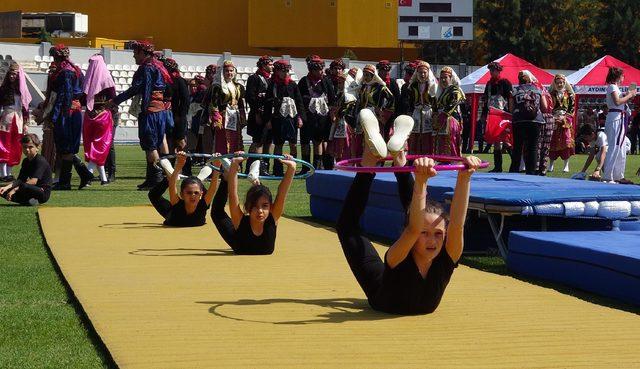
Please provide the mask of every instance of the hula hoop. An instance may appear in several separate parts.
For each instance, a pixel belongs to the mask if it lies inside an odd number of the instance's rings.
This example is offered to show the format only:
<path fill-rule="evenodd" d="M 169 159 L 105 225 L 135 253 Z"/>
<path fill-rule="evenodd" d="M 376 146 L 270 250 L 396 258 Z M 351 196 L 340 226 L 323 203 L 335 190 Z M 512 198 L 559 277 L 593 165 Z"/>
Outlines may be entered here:
<path fill-rule="evenodd" d="M 215 156 L 211 154 L 195 153 L 185 153 L 187 157 L 194 158 L 200 158 L 211 159 L 215 158 Z M 172 154 L 161 157 L 161 159 L 171 159 L 176 158 L 177 154 Z"/>
<path fill-rule="evenodd" d="M 232 153 L 224 155 L 211 158 L 214 159 L 221 159 L 226 158 L 230 159 L 236 157 L 252 158 L 261 159 L 282 159 L 286 158 L 282 155 L 264 154 L 249 153 L 241 154 Z M 301 164 L 309 169 L 309 171 L 303 174 L 298 174 L 294 175 L 293 179 L 305 179 L 310 176 L 314 174 L 315 168 L 309 163 L 305 161 L 295 158 L 290 159 L 297 163 Z M 281 176 L 264 176 L 260 175 L 258 179 L 265 180 L 281 180 L 285 177 Z M 222 169 L 210 163 L 209 162 L 208 166 L 217 171 L 222 171 Z M 248 174 L 242 173 L 238 173 L 238 178 L 246 178 Z"/>
<path fill-rule="evenodd" d="M 415 166 L 393 167 L 357 167 L 352 164 L 361 163 L 362 158 L 354 158 L 340 161 L 334 167 L 335 169 L 344 171 L 355 172 L 392 172 L 396 173 L 405 172 L 415 172 Z M 418 158 L 427 157 L 439 162 L 454 162 L 463 160 L 459 157 L 436 155 L 407 155 L 407 160 L 414 160 Z M 465 164 L 438 164 L 433 168 L 437 171 L 449 171 L 462 170 L 466 169 Z M 487 168 L 490 162 L 482 161 L 479 168 Z M 386 158 L 379 160 L 381 161 L 389 161 L 394 159 L 391 156 Z"/>

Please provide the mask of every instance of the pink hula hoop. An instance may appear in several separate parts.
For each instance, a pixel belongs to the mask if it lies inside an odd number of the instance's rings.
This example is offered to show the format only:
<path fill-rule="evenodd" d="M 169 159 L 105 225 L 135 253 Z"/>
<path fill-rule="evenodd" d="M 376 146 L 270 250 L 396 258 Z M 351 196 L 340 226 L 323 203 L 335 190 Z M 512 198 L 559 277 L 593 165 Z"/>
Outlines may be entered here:
<path fill-rule="evenodd" d="M 340 161 L 334 167 L 334 169 L 339 170 L 353 172 L 382 172 L 380 173 L 389 172 L 397 173 L 402 172 L 415 172 L 415 166 L 393 167 L 357 167 L 352 164 L 361 163 L 362 158 L 354 158 Z M 407 160 L 414 160 L 418 158 L 427 157 L 439 162 L 454 162 L 463 160 L 459 157 L 436 155 L 407 155 Z M 453 171 L 466 169 L 465 164 L 438 164 L 433 168 L 437 171 Z M 488 168 L 489 163 L 483 160 L 479 168 Z M 394 158 L 388 157 L 380 161 L 389 161 Z"/>

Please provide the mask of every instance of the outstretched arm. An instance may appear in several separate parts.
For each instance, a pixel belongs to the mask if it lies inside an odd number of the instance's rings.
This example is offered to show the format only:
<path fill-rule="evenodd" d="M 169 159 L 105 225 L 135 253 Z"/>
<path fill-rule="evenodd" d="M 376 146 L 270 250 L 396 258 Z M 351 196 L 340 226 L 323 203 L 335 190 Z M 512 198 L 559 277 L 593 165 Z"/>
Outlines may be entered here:
<path fill-rule="evenodd" d="M 292 160 L 294 158 L 290 155 L 285 155 L 284 154 L 285 158 L 280 160 L 287 168 L 285 175 L 278 188 L 278 192 L 275 199 L 271 212 L 275 222 L 280 218 L 284 211 L 285 204 L 287 195 L 291 185 L 296 169 L 296 162 Z"/>
<path fill-rule="evenodd" d="M 450 221 L 447 230 L 447 235 L 445 248 L 453 262 L 457 262 L 462 255 L 463 247 L 463 237 L 464 225 L 467 213 L 469 199 L 470 185 L 470 180 L 471 176 L 479 167 L 481 163 L 480 159 L 474 156 L 464 157 L 464 163 L 468 169 L 459 171 L 450 210 Z"/>
<path fill-rule="evenodd" d="M 234 228 L 237 229 L 239 226 L 243 216 L 243 213 L 241 209 L 239 204 L 238 189 L 238 172 L 240 164 L 244 161 L 244 157 L 236 157 L 232 159 L 232 161 L 229 170 L 227 179 L 229 187 L 228 198 L 231 217 Z"/>
<path fill-rule="evenodd" d="M 183 151 L 179 151 L 176 156 L 176 165 L 173 172 L 169 178 L 169 187 L 170 201 L 171 205 L 175 205 L 180 199 L 178 195 L 177 182 L 179 176 L 185 164 L 186 160 L 186 155 Z"/>
<path fill-rule="evenodd" d="M 424 224 L 424 214 L 426 206 L 427 186 L 427 179 L 434 176 L 438 173 L 434 169 L 435 162 L 429 158 L 424 157 L 414 160 L 415 172 L 415 180 L 411 202 L 409 210 L 409 222 L 403 231 L 400 237 L 390 248 L 386 254 L 386 261 L 390 268 L 394 268 L 402 262 L 409 254 L 413 246 L 420 235 Z"/>
<path fill-rule="evenodd" d="M 219 171 L 215 170 L 212 174 L 210 186 L 206 192 L 205 199 L 205 204 L 210 205 L 217 190 L 220 173 Z"/>

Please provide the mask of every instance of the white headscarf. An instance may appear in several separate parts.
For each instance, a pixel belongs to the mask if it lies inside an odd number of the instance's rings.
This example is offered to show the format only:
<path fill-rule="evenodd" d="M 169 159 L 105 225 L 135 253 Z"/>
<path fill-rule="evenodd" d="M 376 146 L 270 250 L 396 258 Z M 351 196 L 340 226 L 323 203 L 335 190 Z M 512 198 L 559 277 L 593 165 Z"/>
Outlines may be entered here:
<path fill-rule="evenodd" d="M 362 70 L 358 68 L 353 68 L 356 69 L 356 74 L 354 78 L 351 74 L 347 73 L 345 83 L 345 100 L 348 102 L 355 101 L 358 94 L 359 88 L 360 88 L 363 74 Z"/>
<path fill-rule="evenodd" d="M 418 69 L 422 67 L 428 67 L 428 75 L 427 80 L 429 88 L 428 92 L 430 96 L 435 97 L 438 89 L 438 81 L 430 67 L 429 63 L 423 61 L 418 64 L 416 69 L 411 78 L 409 84 L 418 81 L 419 83 L 418 74 Z"/>
<path fill-rule="evenodd" d="M 457 74 L 451 67 L 445 66 L 440 70 L 440 74 L 444 71 L 451 73 L 452 78 L 452 85 L 457 86 L 459 89 L 460 85 L 460 80 Z M 439 84 L 438 89 L 437 96 L 440 97 L 444 90 L 444 88 L 442 88 Z M 461 89 L 462 99 L 465 99 L 465 96 Z"/>

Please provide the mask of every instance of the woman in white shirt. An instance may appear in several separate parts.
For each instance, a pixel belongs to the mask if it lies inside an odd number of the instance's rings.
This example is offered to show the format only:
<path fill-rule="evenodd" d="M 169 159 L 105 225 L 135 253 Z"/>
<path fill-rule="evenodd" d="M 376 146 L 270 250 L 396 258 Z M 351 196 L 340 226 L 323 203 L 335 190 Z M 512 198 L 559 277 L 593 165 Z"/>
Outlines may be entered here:
<path fill-rule="evenodd" d="M 629 89 L 628 93 L 623 95 L 618 88 L 623 81 L 624 77 L 623 70 L 612 66 L 609 70 L 606 80 L 608 85 L 606 93 L 606 101 L 608 108 L 605 125 L 605 133 L 607 137 L 608 149 L 606 155 L 604 166 L 603 181 L 610 183 L 616 182 L 621 183 L 630 183 L 624 177 L 626 161 L 626 154 L 623 148 L 626 129 L 626 121 L 630 116 L 626 103 L 636 95 L 635 87 Z"/>

